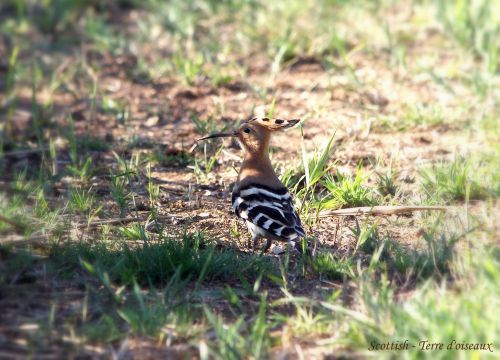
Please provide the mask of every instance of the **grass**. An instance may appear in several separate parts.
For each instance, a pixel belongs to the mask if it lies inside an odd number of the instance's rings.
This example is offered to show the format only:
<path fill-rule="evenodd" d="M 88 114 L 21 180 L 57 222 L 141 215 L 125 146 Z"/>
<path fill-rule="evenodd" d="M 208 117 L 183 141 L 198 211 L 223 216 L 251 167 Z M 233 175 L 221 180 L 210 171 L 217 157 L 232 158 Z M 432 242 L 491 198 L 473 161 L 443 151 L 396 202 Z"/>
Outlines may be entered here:
<path fill-rule="evenodd" d="M 269 303 L 267 292 L 259 291 L 262 277 L 277 272 L 277 266 L 264 257 L 243 255 L 229 250 L 219 250 L 207 243 L 201 234 L 185 235 L 180 239 L 164 239 L 157 242 L 146 241 L 143 245 L 131 245 L 99 241 L 93 245 L 86 242 L 76 243 L 64 243 L 52 248 L 45 258 L 36 258 L 32 252 L 2 248 L 1 254 L 7 260 L 2 279 L 2 284 L 12 284 L 26 277 L 31 269 L 44 265 L 50 274 L 56 270 L 65 281 L 86 283 L 85 302 L 75 315 L 82 318 L 78 325 L 67 323 L 75 333 L 90 341 L 112 342 L 127 336 L 138 335 L 170 342 L 196 338 L 205 333 L 215 335 L 204 338 L 198 349 L 219 356 L 238 358 L 250 354 L 258 357 L 268 353 L 272 343 L 278 340 L 270 332 L 277 326 L 285 326 L 292 336 L 302 336 L 310 330 L 320 336 L 320 343 L 336 342 L 332 328 L 341 324 L 347 347 L 368 349 L 372 341 L 381 341 L 392 333 L 399 338 L 400 334 L 417 344 L 420 333 L 439 330 L 438 324 L 432 331 L 435 317 L 454 317 L 470 300 L 471 306 L 464 321 L 467 328 L 451 330 L 451 337 L 438 336 L 436 341 L 448 341 L 456 334 L 464 334 L 481 341 L 491 342 L 495 329 L 473 328 L 468 322 L 480 308 L 469 291 L 454 301 L 458 308 L 445 306 L 443 302 L 443 292 L 450 293 L 443 281 L 440 292 L 432 290 L 434 285 L 430 281 L 434 270 L 425 275 L 423 286 L 403 305 L 398 304 L 388 281 L 400 281 L 387 275 L 388 266 L 384 264 L 395 256 L 393 250 L 385 254 L 378 248 L 369 248 L 366 244 L 377 240 L 377 232 L 370 228 L 366 233 L 358 233 L 359 250 L 374 257 L 361 267 L 355 258 L 333 259 L 331 253 L 321 253 L 314 261 L 314 270 L 330 279 L 355 282 L 366 313 L 349 310 L 341 300 L 338 292 L 311 302 L 292 295 L 285 289 L 283 299 Z M 481 301 L 487 301 L 493 296 L 487 289 L 496 282 L 495 259 L 492 253 L 483 258 L 479 278 L 487 284 L 480 294 L 489 294 Z M 234 318 L 229 322 L 203 304 L 225 298 L 229 299 Z M 226 284 L 232 280 L 240 281 L 244 285 L 243 289 L 227 287 L 219 289 L 205 286 L 221 280 Z M 286 302 L 295 306 L 295 315 L 284 316 L 279 309 Z M 451 258 L 428 254 L 447 266 L 458 266 Z M 469 281 L 470 269 L 461 269 L 462 281 Z M 434 234 L 430 236 L 436 244 L 441 244 Z M 424 309 L 434 303 L 432 313 Z M 44 328 L 39 328 L 39 336 L 44 337 Z M 482 336 L 473 335 L 477 329 Z M 373 288 L 378 289 L 374 298 Z M 466 266 L 478 266 L 474 262 Z"/>
<path fill-rule="evenodd" d="M 201 234 L 185 235 L 179 240 L 166 238 L 153 242 L 139 234 L 144 233 L 144 229 L 138 231 L 139 236 L 126 236 L 131 240 L 144 240 L 143 246 L 125 245 L 117 248 L 101 243 L 96 246 L 89 246 L 83 243 L 76 247 L 70 246 L 60 248 L 54 254 L 54 260 L 62 259 L 69 264 L 73 263 L 75 265 L 82 262 L 85 269 L 94 275 L 105 274 L 114 283 L 128 285 L 135 283 L 163 285 L 167 284 L 174 275 L 183 280 L 193 280 L 197 283 L 214 280 L 239 280 L 243 278 L 254 279 L 258 277 L 260 272 L 267 271 L 272 274 L 272 266 L 266 258 L 248 257 L 231 250 L 220 251 L 212 244 L 208 244 Z"/>
<path fill-rule="evenodd" d="M 355 243 L 350 253 L 339 258 L 328 252 L 320 253 L 317 258 L 313 259 L 312 266 L 316 272 L 334 280 L 349 278 L 355 279 L 359 276 L 360 268 L 356 267 L 356 263 L 365 263 L 368 269 L 362 271 L 370 271 L 375 268 L 394 271 L 390 274 L 392 281 L 413 282 L 425 281 L 430 277 L 443 277 L 451 273 L 450 265 L 453 261 L 455 255 L 457 243 L 463 235 L 448 232 L 444 230 L 439 217 L 423 233 L 418 247 L 406 247 L 390 236 L 383 236 L 376 225 L 360 224 L 356 221 L 355 227 L 350 230 L 355 239 Z"/>
<path fill-rule="evenodd" d="M 267 299 L 264 293 L 260 300 L 259 306 L 251 325 L 247 325 L 245 321 L 244 316 L 240 316 L 237 320 L 230 324 L 225 324 L 220 318 L 216 316 L 207 309 L 205 309 L 205 315 L 210 323 L 213 327 L 216 337 L 212 347 L 213 355 L 221 358 L 230 359 L 239 359 L 246 356 L 250 356 L 254 358 L 262 358 L 269 351 L 272 338 L 269 333 L 270 325 L 266 318 Z"/>
<path fill-rule="evenodd" d="M 335 168 L 336 164 L 329 161 L 334 141 L 334 135 L 332 135 L 322 148 L 314 150 L 310 155 L 302 146 L 302 160 L 301 167 L 295 170 L 290 169 L 281 175 L 281 180 L 301 202 L 299 208 L 307 223 L 315 223 L 315 216 L 320 210 L 327 209 L 337 209 L 345 207 L 355 207 L 376 205 L 379 200 L 376 195 L 374 189 L 369 188 L 365 184 L 367 177 L 363 175 L 361 162 L 357 167 L 355 176 L 344 175 L 337 171 L 334 176 L 330 172 Z M 391 185 L 390 180 L 386 178 L 386 185 Z"/>
<path fill-rule="evenodd" d="M 459 126 L 458 121 L 454 119 L 450 119 L 450 116 L 445 115 L 444 109 L 423 104 L 411 105 L 408 104 L 403 107 L 401 116 L 397 117 L 383 116 L 375 120 L 374 127 L 375 131 L 386 132 L 391 133 L 396 131 L 403 132 L 411 129 L 426 128 L 438 128 L 446 126 Z M 435 74 L 434 79 L 436 80 Z"/>
<path fill-rule="evenodd" d="M 356 357 L 407 358 L 494 358 L 500 344 L 498 334 L 499 261 L 497 216 L 500 187 L 498 140 L 499 10 L 492 0 L 426 1 L 283 1 L 139 1 L 6 0 L 0 7 L 0 101 L 0 169 L 0 346 L 7 357 L 187 357 L 235 359 Z M 273 138 L 272 159 L 284 184 L 291 190 L 309 240 L 318 244 L 317 256 L 252 252 L 246 247 L 247 231 L 230 212 L 229 199 L 239 162 L 234 143 L 209 142 L 190 153 L 195 138 L 232 129 L 267 103 L 267 117 L 301 117 L 301 127 Z M 424 212 L 410 216 L 319 218 L 320 210 L 362 206 L 420 204 L 451 205 L 457 209 L 440 215 Z M 408 340 L 409 350 L 374 350 L 389 342 L 403 343 Z M 424 340 L 443 344 L 444 350 L 422 350 Z M 494 351 L 462 348 L 464 343 L 492 345 Z"/>
<path fill-rule="evenodd" d="M 375 205 L 375 201 L 370 189 L 364 185 L 366 179 L 362 173 L 362 168 L 361 163 L 357 166 L 356 174 L 353 178 L 339 173 L 336 180 L 333 176 L 327 176 L 323 183 L 328 192 L 328 194 L 322 207 L 326 209 L 332 209 L 344 207 L 354 207 Z"/>
<path fill-rule="evenodd" d="M 438 1 L 438 17 L 451 37 L 460 45 L 484 60 L 487 70 L 493 73 L 498 71 L 500 62 L 498 47 L 500 39 L 500 30 L 495 25 L 498 19 L 496 13 L 498 6 L 491 2 L 487 1 L 458 1 L 452 4 L 445 1 Z"/>
<path fill-rule="evenodd" d="M 496 176 L 494 167 L 488 167 L 493 164 L 485 163 L 486 167 L 482 169 L 481 163 L 476 163 L 475 168 L 471 168 L 471 161 L 464 158 L 456 158 L 452 163 L 437 164 L 421 171 L 422 187 L 430 201 L 443 201 L 448 202 L 453 201 L 474 200 L 483 199 L 493 193 L 498 192 L 493 183 L 485 185 L 485 177 Z"/>
<path fill-rule="evenodd" d="M 85 318 L 75 331 L 89 340 L 111 342 L 131 334 L 136 334 L 160 339 L 166 336 L 164 330 L 167 323 L 174 326 L 176 338 L 198 333 L 192 326 L 197 322 L 195 314 L 204 316 L 199 304 L 190 310 L 192 302 L 197 303 L 200 295 L 206 300 L 225 296 L 222 290 L 204 294 L 203 283 L 221 280 L 228 282 L 232 279 L 250 285 L 266 274 L 271 274 L 278 269 L 267 259 L 255 256 L 246 256 L 230 250 L 217 250 L 213 245 L 207 244 L 201 234 L 185 235 L 180 239 L 166 239 L 153 243 L 146 242 L 140 247 L 124 245 L 118 246 L 101 241 L 93 245 L 85 242 L 76 245 L 68 243 L 54 247 L 48 255 L 48 261 L 44 261 L 51 271 L 66 271 L 61 276 L 71 278 L 75 271 L 80 273 L 79 277 L 82 284 L 86 283 L 86 301 L 94 305 L 88 309 L 89 315 L 79 314 Z M 256 322 L 249 330 L 253 341 L 249 343 L 241 336 L 243 317 L 228 329 L 223 324 L 222 319 L 206 308 L 204 313 L 208 323 L 220 338 L 220 344 L 214 340 L 214 353 L 234 351 L 232 342 L 237 341 L 237 351 L 241 354 L 250 349 L 258 354 L 268 347 L 265 319 L 266 297 L 262 297 Z M 0 279 L 3 285 L 15 283 L 17 275 L 40 263 L 31 252 L 13 252 L 8 248 L 2 248 L 2 256 L 7 258 L 5 273 Z M 111 308 L 98 310 L 106 301 L 111 301 Z M 144 293 L 139 285 L 149 287 L 151 291 Z M 200 328 L 206 331 L 207 324 L 200 324 Z M 232 296 L 239 298 L 234 291 Z M 255 292 L 250 289 L 249 295 Z"/>
<path fill-rule="evenodd" d="M 402 305 L 392 302 L 392 295 L 387 282 L 383 282 L 372 284 L 380 287 L 377 299 L 372 299 L 373 292 L 369 285 L 360 290 L 365 293 L 363 303 L 369 314 L 361 323 L 353 316 L 353 330 L 362 337 L 354 341 L 362 340 L 367 345 L 374 341 L 380 341 L 379 334 L 385 334 L 381 337 L 395 336 L 399 339 L 408 339 L 410 343 L 416 344 L 421 342 L 423 338 L 432 337 L 434 342 L 443 343 L 445 348 L 451 344 L 451 350 L 443 357 L 454 356 L 462 352 L 456 350 L 456 343 L 462 344 L 468 342 L 460 339 L 473 338 L 479 343 L 490 344 L 490 348 L 495 346 L 495 325 L 489 326 L 478 326 L 477 319 L 483 318 L 483 310 L 491 311 L 494 315 L 497 311 L 491 308 L 491 302 L 496 296 L 498 289 L 493 283 L 498 274 L 491 272 L 491 267 L 495 261 L 491 255 L 487 255 L 485 267 L 480 267 L 478 277 L 481 281 L 467 291 L 463 292 L 450 288 L 444 283 L 435 285 L 430 283 L 426 284 L 406 303 Z M 419 357 L 418 352 L 410 351 L 411 357 Z M 459 314 L 465 314 L 456 321 L 451 320 Z M 469 351 L 469 355 L 483 353 L 480 351 Z M 442 323 L 450 324 L 448 328 L 443 329 Z M 373 324 L 375 329 L 370 329 L 369 324 Z"/>
<path fill-rule="evenodd" d="M 195 175 L 198 179 L 203 178 L 207 178 L 209 173 L 211 173 L 218 161 L 218 159 L 224 147 L 220 146 L 213 154 L 210 154 L 208 147 L 205 143 L 203 146 L 203 157 L 200 159 L 195 159 L 194 165 L 192 167 Z"/>
<path fill-rule="evenodd" d="M 376 172 L 377 180 L 377 191 L 381 196 L 385 197 L 394 198 L 398 196 L 400 191 L 397 181 L 398 176 L 400 175 L 398 171 L 393 168 L 391 163 L 388 168 L 383 172 Z"/>
<path fill-rule="evenodd" d="M 354 270 L 354 262 L 352 258 L 341 259 L 337 259 L 332 253 L 328 252 L 320 252 L 314 260 L 312 265 L 315 272 L 329 279 L 336 280 L 344 280 L 355 277 Z"/>
<path fill-rule="evenodd" d="M 84 213 L 88 213 L 93 207 L 95 200 L 94 196 L 91 189 L 87 190 L 75 188 L 70 190 L 70 203 L 73 210 L 77 212 Z"/>

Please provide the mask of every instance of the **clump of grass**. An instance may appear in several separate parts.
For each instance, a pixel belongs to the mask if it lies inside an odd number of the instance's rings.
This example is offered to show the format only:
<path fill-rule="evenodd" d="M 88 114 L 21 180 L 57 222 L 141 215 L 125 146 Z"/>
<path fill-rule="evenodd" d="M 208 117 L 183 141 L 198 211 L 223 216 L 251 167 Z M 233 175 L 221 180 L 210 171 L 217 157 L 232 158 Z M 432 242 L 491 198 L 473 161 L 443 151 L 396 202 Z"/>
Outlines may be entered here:
<path fill-rule="evenodd" d="M 354 270 L 355 266 L 354 259 L 351 257 L 339 258 L 341 259 L 336 258 L 334 254 L 330 252 L 322 251 L 315 256 L 311 259 L 311 263 L 312 267 L 315 272 L 332 280 L 336 280 L 343 281 L 347 279 L 354 278 L 355 276 Z"/>
<path fill-rule="evenodd" d="M 104 112 L 109 114 L 113 114 L 116 118 L 119 124 L 124 124 L 128 121 L 130 113 L 129 104 L 123 100 L 115 100 L 107 96 L 103 96 L 100 103 L 100 110 Z"/>
<path fill-rule="evenodd" d="M 423 281 L 432 277 L 441 278 L 449 276 L 453 276 L 453 266 L 456 255 L 456 244 L 462 237 L 455 233 L 448 233 L 439 227 L 441 220 L 437 219 L 434 223 L 431 228 L 422 233 L 423 242 L 422 246 L 417 247 L 413 246 L 403 246 L 394 239 L 388 238 L 383 240 L 384 249 L 382 255 L 382 259 L 388 264 L 387 268 L 395 270 L 394 274 L 398 274 L 402 279 L 411 279 L 417 281 Z"/>
<path fill-rule="evenodd" d="M 78 161 L 74 163 L 67 166 L 67 170 L 72 176 L 77 177 L 81 181 L 85 182 L 89 181 L 96 172 L 96 170 L 92 163 L 92 159 L 89 155 L 84 161 Z"/>
<path fill-rule="evenodd" d="M 124 217 L 126 215 L 128 208 L 128 203 L 131 197 L 130 192 L 128 188 L 129 182 L 127 176 L 124 174 L 113 175 L 112 173 L 111 178 L 111 195 L 113 199 L 116 203 L 119 209 L 120 213 L 120 217 Z"/>
<path fill-rule="evenodd" d="M 347 207 L 371 206 L 376 204 L 376 200 L 373 195 L 372 190 L 365 185 L 366 178 L 362 172 L 362 165 L 361 162 L 358 166 L 355 177 L 339 174 L 335 177 L 330 175 L 326 176 L 322 183 L 328 191 L 328 194 L 325 200 L 322 204 L 322 207 L 326 209 L 333 209 Z"/>
<path fill-rule="evenodd" d="M 307 152 L 303 140 L 302 143 L 302 151 L 301 164 L 298 169 L 287 169 L 281 176 L 281 180 L 286 187 L 291 188 L 291 191 L 295 193 L 305 195 L 311 192 L 315 187 L 324 177 L 334 165 L 328 162 L 333 145 L 334 134 L 322 148 L 314 150 L 311 154 Z"/>
<path fill-rule="evenodd" d="M 75 211 L 81 213 L 87 213 L 93 208 L 95 201 L 95 196 L 92 189 L 85 190 L 87 189 L 72 188 L 69 192 L 70 202 L 70 207 Z"/>
<path fill-rule="evenodd" d="M 391 274 L 400 278 L 408 280 L 418 281 L 425 280 L 433 276 L 444 276 L 451 273 L 451 265 L 455 256 L 455 246 L 461 237 L 455 233 L 451 233 L 442 228 L 442 220 L 439 216 L 428 230 L 423 231 L 422 236 L 423 244 L 412 246 L 403 246 L 396 240 L 388 236 L 381 236 L 378 229 L 377 225 L 360 224 L 356 220 L 356 227 L 350 229 L 356 240 L 356 244 L 353 253 L 359 253 L 370 256 L 370 268 L 377 267 L 381 269 L 391 269 L 395 271 Z"/>
<path fill-rule="evenodd" d="M 132 294 L 129 295 L 124 306 L 117 307 L 116 312 L 128 327 L 128 332 L 135 334 L 162 339 L 161 330 L 166 326 L 171 326 L 178 330 L 179 335 L 189 334 L 190 324 L 192 327 L 195 316 L 199 316 L 199 311 L 194 309 L 182 300 L 182 290 L 185 290 L 184 283 L 175 281 L 169 283 L 167 287 L 159 294 L 153 291 L 146 293 L 136 284 L 133 285 Z"/>
<path fill-rule="evenodd" d="M 174 57 L 173 62 L 175 66 L 176 73 L 180 75 L 182 80 L 185 85 L 194 85 L 204 72 L 203 71 L 204 59 L 202 55 L 198 54 L 194 56 L 186 56 L 186 54 L 177 54 Z"/>
<path fill-rule="evenodd" d="M 257 359 L 265 357 L 271 347 L 272 339 L 270 332 L 271 325 L 266 317 L 267 303 L 265 292 L 261 297 L 258 309 L 251 323 L 245 321 L 245 315 L 241 315 L 238 319 L 230 324 L 226 323 L 223 318 L 214 314 L 205 307 L 205 316 L 208 320 L 213 328 L 216 338 L 212 343 L 211 350 L 216 358 L 233 359 L 240 359 L 251 356 L 253 358 Z"/>
<path fill-rule="evenodd" d="M 355 251 L 359 250 L 365 253 L 372 254 L 377 248 L 381 243 L 379 233 L 376 225 L 372 225 L 368 226 L 364 223 L 361 227 L 359 223 L 356 219 L 356 227 L 351 229 L 351 231 L 356 238 L 356 242 Z"/>
<path fill-rule="evenodd" d="M 152 163 L 161 165 L 161 166 L 184 167 L 190 165 L 194 162 L 194 156 L 183 149 L 179 151 L 169 151 L 160 147 L 156 147 L 153 151 L 148 158 Z"/>
<path fill-rule="evenodd" d="M 0 210 L 3 216 L 8 219 L 12 221 L 23 225 L 26 221 L 26 207 L 24 203 L 25 199 L 20 195 L 15 195 L 9 198 L 6 193 L 0 192 Z M 0 221 L 0 232 L 11 228 L 11 225 L 3 221 Z"/>
<path fill-rule="evenodd" d="M 418 270 L 418 275 L 424 278 L 430 277 L 432 275 L 442 275 L 450 273 L 450 265 L 455 255 L 455 246 L 460 237 L 455 234 L 447 234 L 443 232 L 439 233 L 437 225 L 438 221 L 435 224 L 430 230 L 423 233 L 423 237 L 425 241 L 426 246 L 424 250 L 420 252 L 415 251 L 416 253 L 413 258 L 414 266 Z"/>
<path fill-rule="evenodd" d="M 215 143 L 203 142 L 202 147 L 203 149 L 202 156 L 194 158 L 194 164 L 189 168 L 192 168 L 197 179 L 199 181 L 202 177 L 206 179 L 208 175 L 216 165 L 219 158 L 220 154 L 224 148 L 224 145 Z M 197 114 L 193 113 L 191 119 L 196 127 L 196 131 L 201 135 L 205 135 L 217 132 L 223 132 L 228 128 L 228 124 L 225 124 L 221 130 L 217 130 L 217 123 L 214 117 L 211 116 L 205 119 L 200 118 Z"/>
<path fill-rule="evenodd" d="M 240 276 L 251 278 L 264 271 L 272 272 L 273 267 L 269 259 L 244 255 L 232 250 L 217 250 L 214 244 L 207 241 L 203 235 L 199 233 L 194 235 L 184 235 L 180 240 L 172 239 L 160 239 L 156 241 L 146 241 L 142 245 L 132 246 L 125 243 L 116 248 L 108 244 L 102 242 L 92 246 L 86 243 L 81 243 L 77 245 L 68 244 L 58 249 L 55 255 L 62 260 L 67 259 L 77 264 L 81 259 L 108 274 L 112 282 L 117 282 L 123 284 L 130 284 L 136 281 L 141 284 L 167 284 L 172 275 L 179 271 L 180 278 L 201 281 L 205 280 L 228 279 L 239 280 Z M 136 229 L 133 234 L 133 238 L 143 237 Z"/>
<path fill-rule="evenodd" d="M 119 233 L 129 240 L 140 240 L 147 241 L 148 239 L 145 229 L 141 224 L 136 223 L 126 227 L 122 227 L 118 228 Z"/>
<path fill-rule="evenodd" d="M 371 206 L 377 204 L 378 200 L 373 191 L 365 185 L 367 178 L 363 175 L 362 168 L 362 163 L 359 164 L 354 178 L 350 176 L 338 173 L 334 176 L 328 172 L 335 166 L 335 162 L 333 163 L 329 162 L 329 157 L 333 146 L 334 134 L 325 145 L 320 150 L 315 150 L 312 154 L 308 154 L 303 144 L 302 149 L 302 163 L 298 170 L 291 169 L 285 170 L 281 177 L 281 180 L 285 186 L 289 188 L 294 197 L 299 199 L 300 204 L 299 212 L 304 219 L 306 223 L 314 223 L 315 215 L 322 209 L 336 209 L 346 207 Z"/>
<path fill-rule="evenodd" d="M 30 251 L 22 249 L 17 250 L 12 247 L 8 245 L 0 244 L 0 260 L 2 263 L 2 270 L 0 273 L 0 285 L 4 285 L 11 284 L 15 283 L 15 279 L 19 277 L 23 272 L 28 271 L 33 268 L 34 259 Z"/>
<path fill-rule="evenodd" d="M 205 118 L 200 117 L 197 113 L 192 113 L 190 117 L 191 120 L 195 126 L 196 131 L 203 136 L 208 135 L 212 133 L 219 132 L 223 132 L 227 130 L 230 124 L 224 124 L 223 129 L 218 129 L 219 124 L 214 116 L 209 116 Z"/>
<path fill-rule="evenodd" d="M 437 202 L 443 201 L 447 202 L 458 201 L 463 201 L 467 198 L 471 200 L 482 199 L 486 197 L 488 193 L 480 181 L 477 173 L 478 169 L 473 167 L 471 162 L 462 157 L 457 157 L 453 162 L 447 163 L 435 164 L 430 167 L 421 170 L 420 175 L 422 180 L 421 187 L 424 192 L 430 201 Z"/>
<path fill-rule="evenodd" d="M 335 165 L 329 163 L 329 159 L 334 142 L 333 142 L 335 135 L 332 135 L 322 148 L 314 150 L 311 154 L 306 151 L 302 133 L 302 151 L 301 164 L 298 169 L 286 169 L 280 177 L 282 182 L 290 191 L 300 203 L 299 212 L 306 223 L 312 223 L 315 221 L 313 215 L 319 211 L 319 205 L 324 198 L 318 193 L 322 190 L 321 182 L 330 169 Z"/>
<path fill-rule="evenodd" d="M 408 125 L 405 127 L 413 127 L 421 125 L 436 126 L 444 124 L 445 118 L 442 113 L 441 109 L 431 106 L 417 105 L 409 108 L 406 115 L 404 119 L 402 119 L 404 125 Z"/>
<path fill-rule="evenodd" d="M 453 122 L 449 120 L 450 115 L 446 116 L 443 113 L 443 109 L 435 106 L 419 104 L 415 105 L 404 105 L 401 116 L 384 115 L 376 119 L 372 127 L 376 131 L 382 133 L 402 132 L 422 126 L 428 128 L 438 127 L 443 125 L 456 124 L 457 120 Z"/>
<path fill-rule="evenodd" d="M 399 187 L 396 180 L 400 172 L 394 170 L 391 164 L 385 172 L 376 172 L 377 179 L 376 182 L 377 190 L 380 195 L 384 197 L 394 198 L 398 195 L 399 191 Z"/>
<path fill-rule="evenodd" d="M 228 84 L 233 80 L 233 76 L 230 75 L 228 71 L 224 71 L 224 70 L 221 66 L 217 64 L 218 65 L 214 66 L 211 70 L 206 72 L 208 77 L 209 77 L 211 84 L 216 88 L 227 85 Z"/>
<path fill-rule="evenodd" d="M 5 218 L 17 224 L 13 226 L 0 221 L 0 231 L 9 229 L 14 230 L 23 235 L 28 236 L 34 232 L 41 233 L 58 230 L 65 226 L 63 221 L 60 220 L 62 215 L 65 211 L 66 202 L 64 200 L 55 202 L 49 199 L 48 195 L 53 191 L 51 187 L 53 183 L 37 173 L 33 178 L 28 170 L 18 173 L 13 174 L 14 178 L 10 184 L 0 191 L 0 211 Z"/>
<path fill-rule="evenodd" d="M 203 149 L 203 156 L 200 158 L 195 158 L 193 166 L 190 166 L 193 170 L 198 182 L 201 177 L 207 178 L 209 174 L 216 165 L 220 155 L 225 146 L 221 145 L 212 155 L 206 144 L 204 144 Z"/>

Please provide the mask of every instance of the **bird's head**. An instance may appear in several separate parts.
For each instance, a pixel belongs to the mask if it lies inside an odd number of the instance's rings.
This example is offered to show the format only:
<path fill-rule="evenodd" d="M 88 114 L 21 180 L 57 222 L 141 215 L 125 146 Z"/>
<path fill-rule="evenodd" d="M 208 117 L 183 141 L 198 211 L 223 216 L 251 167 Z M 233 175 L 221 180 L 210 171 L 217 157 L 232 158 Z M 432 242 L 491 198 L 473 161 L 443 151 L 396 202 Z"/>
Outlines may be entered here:
<path fill-rule="evenodd" d="M 242 123 L 238 129 L 232 132 L 212 134 L 197 140 L 202 140 L 219 137 L 237 137 L 245 149 L 246 150 L 253 153 L 268 149 L 270 137 L 272 132 L 285 130 L 294 126 L 301 120 L 297 119 L 289 120 L 261 117 L 256 117 Z"/>

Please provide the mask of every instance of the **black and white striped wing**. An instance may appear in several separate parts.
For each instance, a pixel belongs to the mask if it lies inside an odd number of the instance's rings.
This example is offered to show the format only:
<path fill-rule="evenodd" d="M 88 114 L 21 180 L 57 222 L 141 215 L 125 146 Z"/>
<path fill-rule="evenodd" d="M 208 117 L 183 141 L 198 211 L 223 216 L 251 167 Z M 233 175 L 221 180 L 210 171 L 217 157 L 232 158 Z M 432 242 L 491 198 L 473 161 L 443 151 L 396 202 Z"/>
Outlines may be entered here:
<path fill-rule="evenodd" d="M 251 184 L 234 191 L 232 197 L 232 206 L 237 216 L 250 222 L 278 238 L 285 240 L 293 240 L 297 238 L 304 237 L 305 233 L 302 227 L 300 219 L 293 206 L 292 198 L 285 187 L 274 189 L 263 185 Z"/>

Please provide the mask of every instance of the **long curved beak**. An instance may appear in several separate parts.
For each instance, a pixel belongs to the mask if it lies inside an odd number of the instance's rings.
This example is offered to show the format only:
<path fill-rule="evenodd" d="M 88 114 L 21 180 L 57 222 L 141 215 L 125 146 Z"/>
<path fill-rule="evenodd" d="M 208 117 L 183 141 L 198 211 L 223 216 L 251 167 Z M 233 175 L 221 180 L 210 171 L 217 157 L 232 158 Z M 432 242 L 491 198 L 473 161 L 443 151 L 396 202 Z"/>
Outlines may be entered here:
<path fill-rule="evenodd" d="M 197 141 L 199 141 L 213 138 L 226 137 L 234 137 L 238 136 L 238 132 L 234 131 L 233 132 L 225 133 L 217 133 L 206 136 L 196 140 Z"/>

